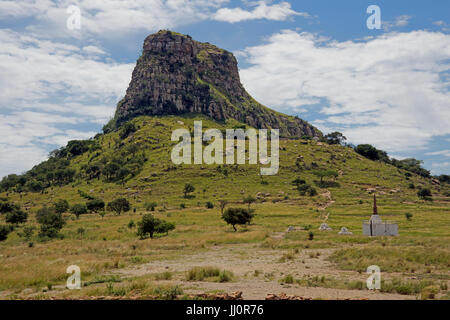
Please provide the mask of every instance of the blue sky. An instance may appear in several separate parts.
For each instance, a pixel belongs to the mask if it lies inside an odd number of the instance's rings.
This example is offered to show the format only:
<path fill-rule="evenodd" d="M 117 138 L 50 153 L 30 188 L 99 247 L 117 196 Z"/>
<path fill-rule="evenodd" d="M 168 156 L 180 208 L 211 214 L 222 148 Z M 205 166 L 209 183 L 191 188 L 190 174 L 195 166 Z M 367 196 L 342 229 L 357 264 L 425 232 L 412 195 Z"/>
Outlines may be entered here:
<path fill-rule="evenodd" d="M 219 0 L 75 1 L 26 0 L 0 1 L 0 177 L 10 173 L 24 172 L 47 157 L 48 152 L 73 139 L 89 138 L 97 133 L 113 114 L 117 103 L 124 94 L 131 77 L 131 73 L 146 36 L 161 29 L 168 29 L 191 35 L 194 39 L 212 43 L 233 52 L 238 57 L 242 83 L 258 101 L 276 110 L 297 115 L 319 127 L 325 133 L 336 130 L 343 132 L 353 144 L 370 143 L 398 158 L 414 157 L 425 161 L 425 166 L 435 174 L 450 174 L 450 105 L 449 82 L 450 54 L 450 3 L 444 0 L 424 1 L 319 1 L 263 1 Z M 365 11 L 369 5 L 379 5 L 381 12 L 381 30 L 369 30 L 365 21 L 371 16 Z M 81 24 L 79 29 L 69 29 L 66 24 L 73 12 L 66 11 L 73 4 L 80 10 Z"/>

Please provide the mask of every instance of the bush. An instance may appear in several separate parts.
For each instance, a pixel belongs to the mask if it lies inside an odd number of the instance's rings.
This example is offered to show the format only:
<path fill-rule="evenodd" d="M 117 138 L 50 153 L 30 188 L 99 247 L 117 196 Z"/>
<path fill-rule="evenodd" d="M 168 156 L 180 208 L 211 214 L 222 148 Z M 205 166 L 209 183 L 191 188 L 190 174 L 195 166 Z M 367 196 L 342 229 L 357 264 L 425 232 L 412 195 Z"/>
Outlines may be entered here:
<path fill-rule="evenodd" d="M 310 230 L 308 237 L 308 239 L 312 241 L 314 238 L 314 233 L 311 231 Z"/>
<path fill-rule="evenodd" d="M 206 208 L 209 209 L 213 209 L 214 208 L 214 204 L 211 202 L 209 200 L 206 204 Z"/>
<path fill-rule="evenodd" d="M 61 199 L 57 201 L 56 201 L 53 206 L 54 206 L 55 212 L 60 213 L 64 213 L 68 211 L 69 209 L 69 204 L 67 200 Z"/>
<path fill-rule="evenodd" d="M 195 267 L 187 271 L 186 276 L 186 281 L 199 281 L 210 280 L 218 282 L 228 282 L 232 280 L 234 276 L 232 272 L 225 270 L 220 270 L 219 268 L 211 267 Z"/>
<path fill-rule="evenodd" d="M 429 200 L 431 200 L 432 196 L 430 189 L 426 188 L 422 188 L 424 189 L 420 189 L 417 194 L 420 199 Z"/>
<path fill-rule="evenodd" d="M 80 215 L 85 214 L 88 212 L 87 208 L 85 204 L 76 204 L 71 207 L 70 212 L 76 216 L 77 218 L 78 219 Z"/>
<path fill-rule="evenodd" d="M 103 200 L 99 199 L 95 199 L 93 200 L 89 200 L 86 204 L 87 209 L 91 212 L 98 212 L 104 209 L 105 207 L 105 203 Z"/>
<path fill-rule="evenodd" d="M 144 205 L 144 206 L 147 211 L 151 211 L 154 212 L 156 207 L 157 207 L 158 204 L 155 202 L 146 202 Z"/>
<path fill-rule="evenodd" d="M 53 208 L 42 207 L 44 208 L 39 209 L 36 215 L 37 221 L 40 225 L 40 231 L 39 236 L 43 237 L 54 238 L 58 237 L 60 231 L 65 224 L 64 220 L 61 213 L 57 213 Z"/>
<path fill-rule="evenodd" d="M 21 210 L 15 210 L 15 211 L 7 213 L 6 216 L 6 222 L 8 223 L 15 224 L 19 224 L 24 223 L 27 221 L 28 215 L 27 213 Z"/>
<path fill-rule="evenodd" d="M 195 191 L 195 187 L 192 184 L 188 183 L 189 184 L 185 184 L 183 192 L 184 193 L 184 197 L 187 198 L 191 196 L 189 194 L 194 192 Z"/>
<path fill-rule="evenodd" d="M 108 203 L 107 209 L 110 211 L 112 211 L 117 212 L 115 213 L 119 215 L 123 212 L 128 212 L 130 209 L 130 204 L 127 199 L 123 198 L 120 198 Z"/>
<path fill-rule="evenodd" d="M 154 234 L 158 234 L 167 233 L 170 231 L 175 229 L 175 224 L 171 223 L 156 218 L 151 214 L 146 214 L 138 224 L 138 235 L 141 239 L 145 239 L 148 236 L 153 239 Z"/>
<path fill-rule="evenodd" d="M 0 241 L 4 241 L 6 240 L 8 236 L 11 231 L 11 228 L 9 226 L 1 225 L 0 226 Z"/>
<path fill-rule="evenodd" d="M 298 186 L 297 189 L 299 192 L 299 194 L 303 196 L 308 195 L 312 197 L 317 195 L 317 191 L 315 188 L 308 184 L 302 184 Z"/>
<path fill-rule="evenodd" d="M 237 225 L 242 225 L 249 224 L 253 218 L 254 216 L 253 211 L 251 210 L 240 208 L 228 208 L 222 215 L 222 219 L 228 224 L 229 224 L 233 227 L 234 231 L 237 231 L 236 226 Z"/>
<path fill-rule="evenodd" d="M 413 216 L 413 214 L 409 213 L 405 213 L 405 216 L 408 221 L 412 221 L 411 220 Z"/>
<path fill-rule="evenodd" d="M 22 238 L 24 238 L 26 241 L 30 241 L 34 233 L 35 227 L 33 226 L 25 226 L 22 232 L 17 234 Z"/>

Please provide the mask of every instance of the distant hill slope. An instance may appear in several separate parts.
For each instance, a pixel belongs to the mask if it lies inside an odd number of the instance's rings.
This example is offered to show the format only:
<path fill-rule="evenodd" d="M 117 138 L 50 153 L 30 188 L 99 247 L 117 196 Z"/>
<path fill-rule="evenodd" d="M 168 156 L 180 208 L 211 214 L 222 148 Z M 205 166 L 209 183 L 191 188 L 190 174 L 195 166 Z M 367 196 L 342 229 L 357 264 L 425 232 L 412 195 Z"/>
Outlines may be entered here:
<path fill-rule="evenodd" d="M 221 199 L 240 201 L 246 195 L 262 195 L 261 200 L 286 201 L 301 199 L 306 206 L 312 204 L 326 208 L 329 198 L 320 195 L 330 190 L 336 203 L 358 205 L 359 199 L 370 199 L 369 192 L 378 192 L 381 200 L 387 198 L 393 199 L 397 202 L 418 200 L 416 193 L 419 187 L 431 187 L 436 199 L 440 197 L 437 187 L 431 185 L 431 181 L 380 161 L 372 161 L 357 154 L 352 148 L 299 139 L 280 139 L 280 170 L 276 176 L 260 177 L 260 165 L 174 165 L 171 161 L 171 152 L 177 142 L 171 142 L 171 131 L 184 127 L 192 132 L 195 120 L 203 120 L 203 129 L 215 128 L 222 130 L 243 125 L 233 119 L 223 123 L 217 122 L 204 115 L 189 114 L 184 116 L 143 116 L 133 119 L 129 124 L 133 129 L 126 126 L 111 133 L 99 135 L 91 140 L 74 142 L 56 152 L 50 160 L 39 165 L 25 175 L 16 179 L 16 185 L 0 195 L 11 197 L 26 207 L 33 208 L 50 204 L 57 199 L 67 199 L 71 204 L 86 201 L 85 195 L 109 201 L 121 196 L 128 198 L 133 206 L 142 207 L 146 201 L 154 201 L 169 207 L 176 207 L 183 203 L 195 205 L 210 201 L 216 202 Z M 301 195 L 292 182 L 299 177 L 317 190 L 318 196 Z M 320 178 L 315 175 L 316 170 L 334 170 L 339 174 L 334 184 L 333 178 L 324 178 L 331 185 L 321 188 L 318 184 Z M 183 199 L 183 188 L 186 183 L 192 183 L 196 188 L 193 199 Z M 30 192 L 37 184 L 47 188 Z M 366 210 L 369 215 L 371 210 L 368 204 Z M 17 190 L 24 190 L 19 197 Z M 415 189 L 409 187 L 414 183 Z"/>
<path fill-rule="evenodd" d="M 258 129 L 270 128 L 279 129 L 282 137 L 322 136 L 319 130 L 300 118 L 286 115 L 274 111 L 262 105 L 253 99 L 246 91 L 240 81 L 236 59 L 233 54 L 208 43 L 202 43 L 195 41 L 189 36 L 183 35 L 169 31 L 161 31 L 147 37 L 144 43 L 142 55 L 138 60 L 132 75 L 132 79 L 125 96 L 118 104 L 116 113 L 114 118 L 107 128 L 115 128 L 127 121 L 141 115 L 176 115 L 188 113 L 201 113 L 219 121 L 234 119 Z"/>

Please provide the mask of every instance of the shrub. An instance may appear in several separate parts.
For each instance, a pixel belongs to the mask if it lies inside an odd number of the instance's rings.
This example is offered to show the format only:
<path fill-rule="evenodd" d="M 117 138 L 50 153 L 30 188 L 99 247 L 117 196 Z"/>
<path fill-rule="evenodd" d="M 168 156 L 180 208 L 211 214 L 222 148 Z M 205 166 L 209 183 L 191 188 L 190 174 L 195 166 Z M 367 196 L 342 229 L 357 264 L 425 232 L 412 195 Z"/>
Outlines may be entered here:
<path fill-rule="evenodd" d="M 185 184 L 183 191 L 185 199 L 186 198 L 188 198 L 190 193 L 193 193 L 195 191 L 195 187 L 192 184 L 188 183 L 189 184 Z"/>
<path fill-rule="evenodd" d="M 1 225 L 0 226 L 0 241 L 4 241 L 6 240 L 8 236 L 11 231 L 11 228 L 9 226 Z"/>
<path fill-rule="evenodd" d="M 85 214 L 88 212 L 87 208 L 85 204 L 76 204 L 71 207 L 70 212 L 76 216 L 77 218 L 78 219 L 80 215 Z"/>
<path fill-rule="evenodd" d="M 254 216 L 252 210 L 249 210 L 241 208 L 229 208 L 223 213 L 222 218 L 226 223 L 231 225 L 233 227 L 234 231 L 237 231 L 236 226 L 237 225 L 242 225 L 249 224 L 253 218 Z"/>
<path fill-rule="evenodd" d="M 138 224 L 138 235 L 142 239 L 144 239 L 148 236 L 153 239 L 154 234 L 158 234 L 167 233 L 170 231 L 175 229 L 175 224 L 171 223 L 156 218 L 151 214 L 146 214 Z"/>
<path fill-rule="evenodd" d="M 64 213 L 68 211 L 69 209 L 69 204 L 67 200 L 61 199 L 59 200 L 57 200 L 53 205 L 55 212 L 60 213 Z"/>
<path fill-rule="evenodd" d="M 39 209 L 36 215 L 37 221 L 40 225 L 40 231 L 39 236 L 43 237 L 54 238 L 58 237 L 59 232 L 65 224 L 64 220 L 61 213 L 55 212 L 53 208 L 42 207 L 44 208 Z"/>
<path fill-rule="evenodd" d="M 15 210 L 12 212 L 10 212 L 6 214 L 6 221 L 7 223 L 16 224 L 24 223 L 27 221 L 28 215 L 27 213 L 21 210 Z"/>
<path fill-rule="evenodd" d="M 409 189 L 415 189 L 415 187 L 414 183 L 410 183 L 409 185 Z"/>
<path fill-rule="evenodd" d="M 103 200 L 99 199 L 95 199 L 93 200 L 89 200 L 86 204 L 87 209 L 91 212 L 98 212 L 104 210 L 105 206 L 105 202 Z"/>
<path fill-rule="evenodd" d="M 119 198 L 109 203 L 108 204 L 107 208 L 108 210 L 116 212 L 116 214 L 120 215 L 123 212 L 128 212 L 130 209 L 130 204 L 127 199 L 123 198 Z"/>
<path fill-rule="evenodd" d="M 151 211 L 154 212 L 156 207 L 157 207 L 158 204 L 155 202 L 146 202 L 144 205 L 144 206 L 147 211 Z"/>
<path fill-rule="evenodd" d="M 308 195 L 312 197 L 317 195 L 317 191 L 315 188 L 308 184 L 302 184 L 298 186 L 297 189 L 299 192 L 299 194 L 303 196 Z"/>
<path fill-rule="evenodd" d="M 225 270 L 221 270 L 215 267 L 195 267 L 186 272 L 186 281 L 199 281 L 210 280 L 218 282 L 228 282 L 232 280 L 234 276 L 232 272 Z"/>
<path fill-rule="evenodd" d="M 254 197 L 250 196 L 249 196 L 245 198 L 244 197 L 243 202 L 244 204 L 248 204 L 248 210 L 250 210 L 250 207 L 252 203 L 256 202 L 256 199 Z"/>
<path fill-rule="evenodd" d="M 206 208 L 209 209 L 213 209 L 214 208 L 214 204 L 211 202 L 209 200 L 206 204 Z"/>
<path fill-rule="evenodd" d="M 308 237 L 308 239 L 312 241 L 314 238 L 314 233 L 311 231 L 310 230 Z"/>
<path fill-rule="evenodd" d="M 429 200 L 431 200 L 432 195 L 430 189 L 426 188 L 422 188 L 424 189 L 420 189 L 417 194 L 420 199 Z"/>
<path fill-rule="evenodd" d="M 33 226 L 26 226 L 22 229 L 24 230 L 20 233 L 18 233 L 19 236 L 23 238 L 27 241 L 30 241 L 34 233 L 35 227 Z"/>
<path fill-rule="evenodd" d="M 413 216 L 413 214 L 409 213 L 405 213 L 405 216 L 408 221 L 412 221 L 411 220 Z"/>

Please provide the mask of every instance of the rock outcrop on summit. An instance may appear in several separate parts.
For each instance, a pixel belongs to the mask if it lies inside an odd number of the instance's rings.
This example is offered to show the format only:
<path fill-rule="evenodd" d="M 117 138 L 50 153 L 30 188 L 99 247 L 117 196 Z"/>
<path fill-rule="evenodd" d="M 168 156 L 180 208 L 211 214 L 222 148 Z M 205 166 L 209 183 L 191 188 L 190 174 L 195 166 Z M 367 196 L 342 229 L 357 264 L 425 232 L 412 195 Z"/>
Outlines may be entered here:
<path fill-rule="evenodd" d="M 280 130 L 280 136 L 284 137 L 321 136 L 322 132 L 300 118 L 281 114 L 266 107 L 257 102 L 249 95 L 241 84 L 236 60 L 233 54 L 208 43 L 200 43 L 188 36 L 168 31 L 161 31 L 147 37 L 144 42 L 143 52 L 137 63 L 132 75 L 132 79 L 125 96 L 118 104 L 115 116 L 110 125 L 116 127 L 133 118 L 143 115 L 179 115 L 189 113 L 201 113 L 219 121 L 234 119 L 258 129 L 272 128 Z"/>

